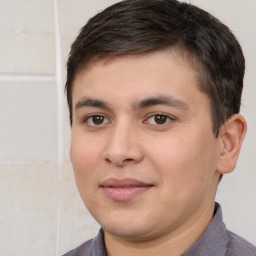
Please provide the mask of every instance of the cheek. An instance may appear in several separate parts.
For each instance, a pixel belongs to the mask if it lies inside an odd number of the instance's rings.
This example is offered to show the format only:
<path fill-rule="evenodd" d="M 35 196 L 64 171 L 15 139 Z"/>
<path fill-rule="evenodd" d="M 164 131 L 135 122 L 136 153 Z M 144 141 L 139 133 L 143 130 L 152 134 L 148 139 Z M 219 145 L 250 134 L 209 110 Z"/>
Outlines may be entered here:
<path fill-rule="evenodd" d="M 177 218 L 180 213 L 186 213 L 190 207 L 197 207 L 206 198 L 209 193 L 213 176 L 214 164 L 214 160 L 211 159 L 214 154 L 210 146 L 195 138 L 191 138 L 184 136 L 179 137 L 175 136 L 176 137 L 162 142 L 161 147 L 159 146 L 154 147 L 151 152 L 152 159 L 152 163 L 160 178 L 160 185 L 161 189 L 159 197 L 159 202 L 167 208 L 168 208 L 168 212 L 173 210 L 173 214 L 177 213 Z M 212 164 L 208 162 L 212 160 Z M 173 209 L 177 209 L 174 212 Z"/>
<path fill-rule="evenodd" d="M 209 138 L 207 144 L 201 135 L 186 136 L 187 132 L 182 136 L 173 136 L 164 140 L 158 142 L 151 150 L 150 152 L 152 163 L 155 165 L 155 169 L 159 171 L 162 177 L 162 181 L 173 185 L 173 189 L 180 189 L 182 186 L 187 187 L 191 186 L 195 187 L 206 178 L 214 168 L 216 157 L 215 157 L 213 141 L 212 142 Z"/>
<path fill-rule="evenodd" d="M 191 143 L 183 136 L 172 136 L 172 137 L 160 139 L 159 138 L 157 142 L 153 143 L 154 147 L 151 147 L 150 152 L 151 158 L 154 162 L 156 164 L 160 165 L 164 169 L 170 174 L 175 174 L 179 170 L 181 171 L 188 163 L 192 161 L 193 157 L 192 156 Z"/>
<path fill-rule="evenodd" d="M 93 143 L 87 138 L 83 139 L 83 136 L 72 136 L 70 154 L 71 160 L 73 167 L 77 184 L 80 185 L 80 183 L 88 183 L 92 180 L 98 165 L 101 161 L 102 156 L 101 149 L 97 144 Z"/>

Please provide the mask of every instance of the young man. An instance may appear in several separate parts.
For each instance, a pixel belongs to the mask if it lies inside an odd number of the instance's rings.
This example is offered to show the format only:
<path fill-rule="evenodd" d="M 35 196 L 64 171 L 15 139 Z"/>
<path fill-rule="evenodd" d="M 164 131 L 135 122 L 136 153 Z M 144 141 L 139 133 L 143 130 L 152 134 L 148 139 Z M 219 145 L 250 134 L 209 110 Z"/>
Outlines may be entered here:
<path fill-rule="evenodd" d="M 67 79 L 66 88 L 72 128 L 71 157 L 78 189 L 87 208 L 102 227 L 98 235 L 65 255 L 118 256 L 156 255 L 189 256 L 201 255 L 214 256 L 256 256 L 256 247 L 226 229 L 222 219 L 221 206 L 214 202 L 217 186 L 223 174 L 231 172 L 235 167 L 242 141 L 246 132 L 246 122 L 239 112 L 244 72 L 244 58 L 239 44 L 228 28 L 208 13 L 192 5 L 172 0 L 126 0 L 112 6 L 93 17 L 83 28 L 72 46 L 67 66 Z"/>

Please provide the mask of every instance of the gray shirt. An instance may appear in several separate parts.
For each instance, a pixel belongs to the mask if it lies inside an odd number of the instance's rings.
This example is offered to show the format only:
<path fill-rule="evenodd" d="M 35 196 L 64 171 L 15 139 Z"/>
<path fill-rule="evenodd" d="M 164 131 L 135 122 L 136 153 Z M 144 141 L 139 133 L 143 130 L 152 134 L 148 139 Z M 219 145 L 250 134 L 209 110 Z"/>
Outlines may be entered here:
<path fill-rule="evenodd" d="M 227 230 L 222 218 L 222 211 L 220 205 L 216 203 L 215 210 L 215 214 L 211 222 L 205 231 L 197 241 L 187 250 L 183 256 L 256 256 L 256 247 L 237 235 Z M 75 249 L 62 256 L 107 256 L 104 241 L 104 236 L 102 228 L 98 234 L 95 238 L 84 243 Z"/>

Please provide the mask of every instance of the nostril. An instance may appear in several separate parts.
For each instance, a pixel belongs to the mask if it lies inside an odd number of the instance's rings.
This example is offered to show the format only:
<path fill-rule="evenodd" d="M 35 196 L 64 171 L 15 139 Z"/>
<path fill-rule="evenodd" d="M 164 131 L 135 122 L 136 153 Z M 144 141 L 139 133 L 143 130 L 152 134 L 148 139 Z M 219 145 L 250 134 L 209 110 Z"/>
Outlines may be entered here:
<path fill-rule="evenodd" d="M 109 163 L 111 163 L 111 160 L 107 158 L 104 160 Z"/>
<path fill-rule="evenodd" d="M 134 160 L 132 158 L 128 158 L 126 159 L 122 162 L 127 163 L 132 162 Z"/>
<path fill-rule="evenodd" d="M 114 164 L 120 166 L 122 166 L 133 162 L 134 160 L 135 159 L 129 158 L 122 160 L 112 160 L 108 158 L 106 158 L 105 161 L 110 164 Z"/>

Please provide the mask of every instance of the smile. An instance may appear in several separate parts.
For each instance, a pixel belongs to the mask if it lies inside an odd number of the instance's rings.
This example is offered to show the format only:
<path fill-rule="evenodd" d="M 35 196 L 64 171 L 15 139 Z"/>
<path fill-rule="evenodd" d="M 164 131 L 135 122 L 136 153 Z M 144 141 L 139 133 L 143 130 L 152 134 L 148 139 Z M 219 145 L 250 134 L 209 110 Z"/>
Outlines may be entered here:
<path fill-rule="evenodd" d="M 134 179 L 127 178 L 123 179 L 120 180 L 111 178 L 104 181 L 100 187 L 102 188 L 105 195 L 111 199 L 115 201 L 127 201 L 131 200 L 135 198 L 141 194 L 146 192 L 151 188 L 154 186 Z"/>

